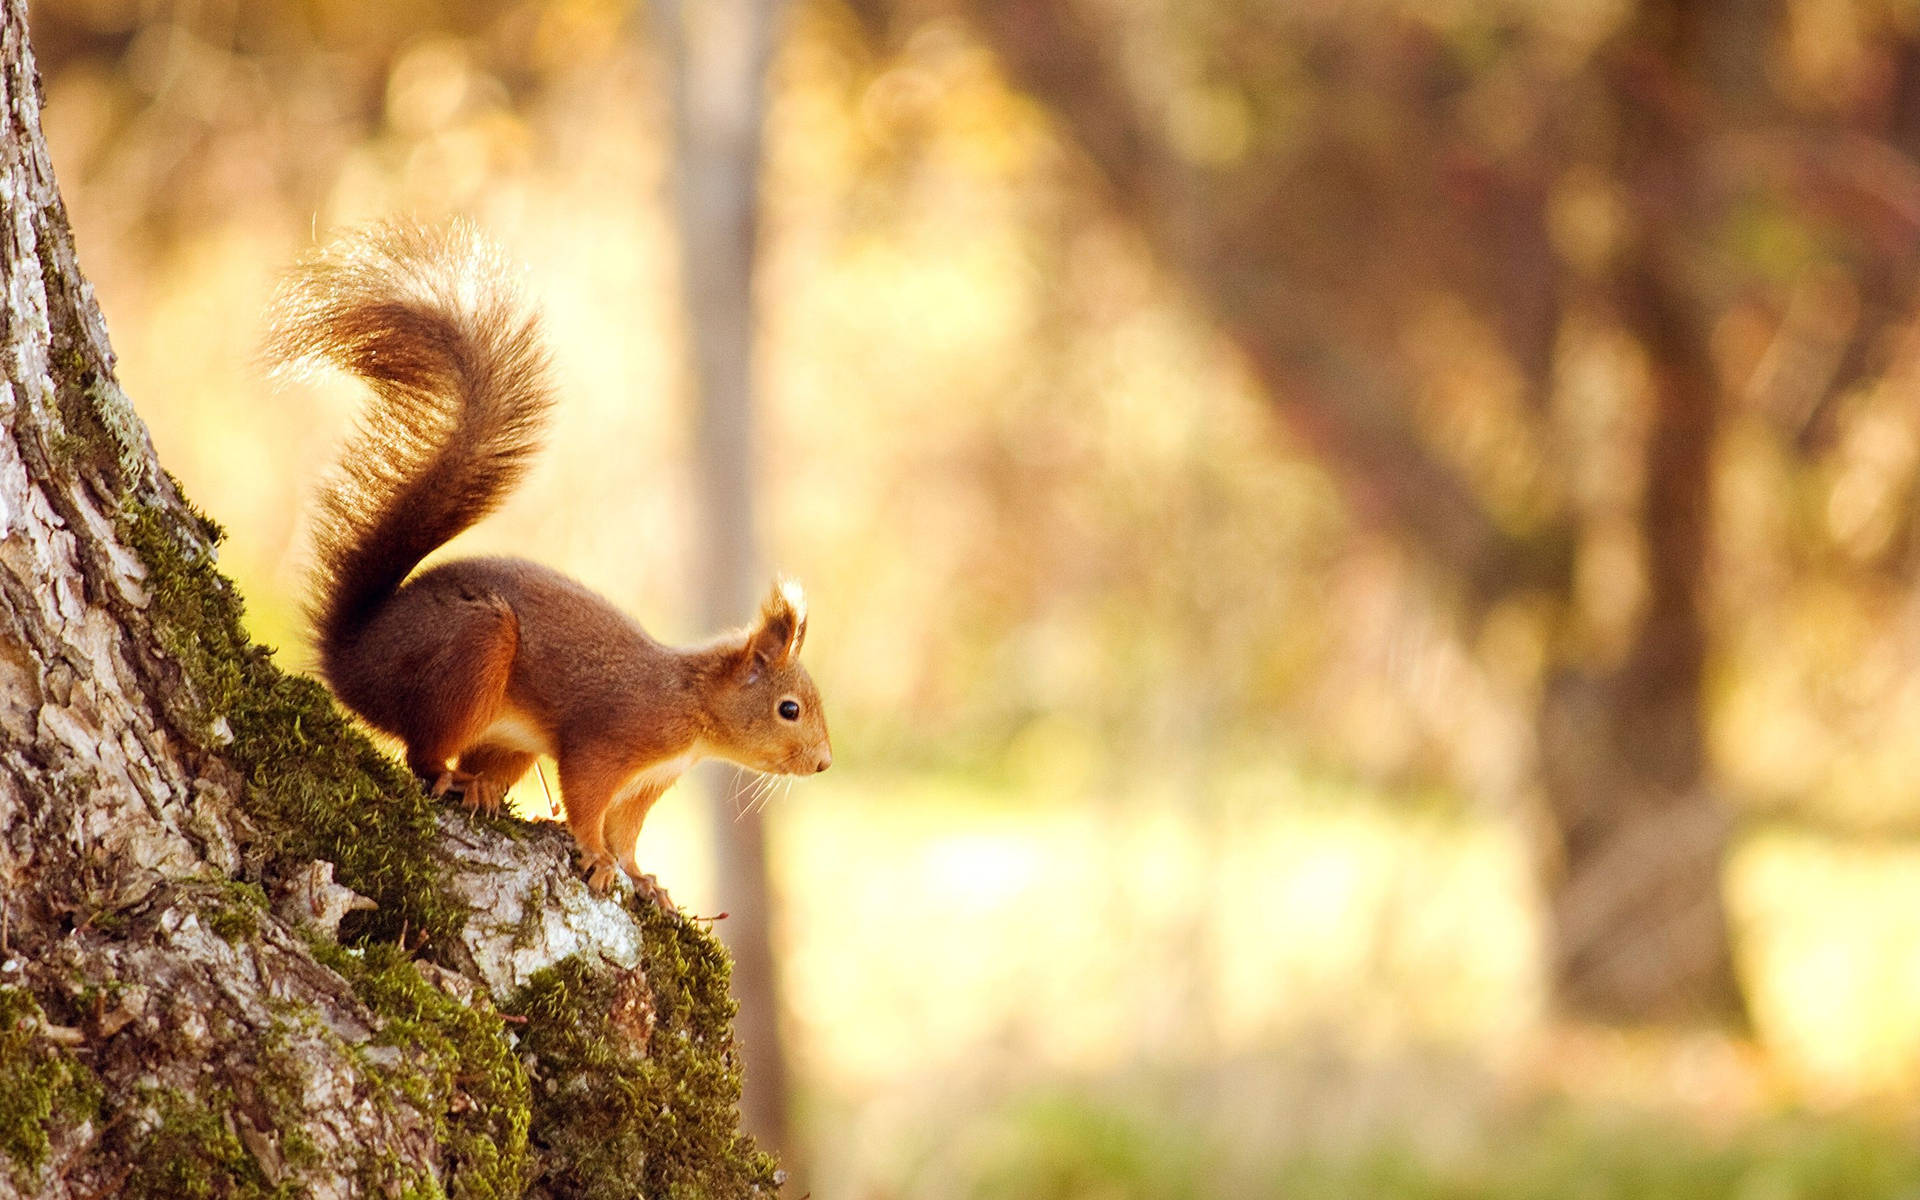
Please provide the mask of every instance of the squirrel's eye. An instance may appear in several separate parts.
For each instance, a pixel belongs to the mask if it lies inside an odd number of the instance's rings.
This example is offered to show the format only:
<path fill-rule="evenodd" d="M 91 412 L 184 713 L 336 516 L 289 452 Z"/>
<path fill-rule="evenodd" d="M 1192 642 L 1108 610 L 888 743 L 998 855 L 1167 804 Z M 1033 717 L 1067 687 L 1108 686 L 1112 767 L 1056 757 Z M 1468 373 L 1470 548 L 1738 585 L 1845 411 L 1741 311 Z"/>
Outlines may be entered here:
<path fill-rule="evenodd" d="M 792 699 L 785 699 L 780 702 L 778 709 L 779 716 L 788 721 L 798 721 L 801 712 L 801 708 L 798 702 Z"/>

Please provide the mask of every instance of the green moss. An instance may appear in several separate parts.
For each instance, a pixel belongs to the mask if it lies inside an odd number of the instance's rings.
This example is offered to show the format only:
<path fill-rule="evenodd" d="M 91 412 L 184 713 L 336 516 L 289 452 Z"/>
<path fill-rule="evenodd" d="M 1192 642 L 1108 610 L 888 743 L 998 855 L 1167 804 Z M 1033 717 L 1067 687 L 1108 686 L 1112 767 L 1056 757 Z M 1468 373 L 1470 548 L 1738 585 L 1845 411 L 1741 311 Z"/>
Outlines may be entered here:
<path fill-rule="evenodd" d="M 76 344 L 56 347 L 53 353 L 64 369 L 54 374 L 56 389 L 55 402 L 61 420 L 50 447 L 58 459 L 69 468 L 82 468 L 111 481 L 118 490 L 145 486 L 151 482 L 144 432 L 128 399 L 111 377 L 96 371 L 86 351 Z"/>
<path fill-rule="evenodd" d="M 388 1152 L 383 1152 L 363 1162 L 356 1177 L 359 1193 L 369 1196 L 396 1197 L 400 1200 L 446 1200 L 446 1193 L 432 1176 L 404 1163 Z"/>
<path fill-rule="evenodd" d="M 546 896 L 544 884 L 535 883 L 525 898 L 521 914 L 511 945 L 517 951 L 533 946 L 541 931 Z"/>
<path fill-rule="evenodd" d="M 633 908 L 643 927 L 643 997 L 631 994 L 637 978 L 574 958 L 538 973 L 505 1007 L 527 1017 L 522 1043 L 534 1059 L 534 1124 L 539 1183 L 551 1194 L 590 1200 L 641 1195 L 657 1200 L 773 1195 L 777 1190 L 776 1163 L 736 1128 L 741 1079 L 729 1032 L 734 1005 L 728 993 L 730 967 L 724 952 L 703 929 L 642 902 Z M 641 1021 L 635 1007 L 650 1001 L 651 1023 Z"/>
<path fill-rule="evenodd" d="M 262 919 L 268 908 L 267 896 L 259 886 L 247 882 L 222 878 L 209 882 L 207 892 L 200 905 L 202 921 L 218 936 L 231 945 L 257 937 Z"/>
<path fill-rule="evenodd" d="M 156 1122 L 133 1159 L 134 1167 L 123 1194 L 134 1196 L 163 1196 L 182 1200 L 293 1200 L 301 1194 L 294 1180 L 271 1185 L 258 1162 L 242 1143 L 230 1121 L 235 1097 L 218 1088 L 189 1097 L 173 1091 L 150 1089 L 140 1099 L 153 1106 Z"/>
<path fill-rule="evenodd" d="M 108 1007 L 117 1005 L 121 996 L 126 992 L 126 986 L 122 981 L 110 979 L 100 983 L 82 983 L 73 996 L 73 1009 L 81 1013 L 98 1012 Z"/>
<path fill-rule="evenodd" d="M 405 1053 L 401 1065 L 390 1068 L 367 1062 L 368 1073 L 389 1089 L 386 1101 L 406 1104 L 432 1119 L 449 1178 L 447 1193 L 457 1200 L 501 1200 L 522 1195 L 528 1178 L 529 1085 L 524 1068 L 512 1048 L 503 1018 L 482 999 L 471 1008 L 429 983 L 396 945 L 375 942 L 357 953 L 323 941 L 314 943 L 315 956 L 350 982 L 356 993 L 383 1022 L 372 1044 L 396 1047 Z"/>
<path fill-rule="evenodd" d="M 84 410 L 95 426 L 95 442 L 110 452 L 120 477 L 126 480 L 143 480 L 148 469 L 142 428 L 130 403 L 114 381 L 88 372 L 81 376 L 85 401 Z"/>
<path fill-rule="evenodd" d="M 207 926 L 223 941 L 232 948 L 259 932 L 259 914 L 240 908 L 215 908 L 207 917 Z"/>
<path fill-rule="evenodd" d="M 51 1149 L 50 1130 L 56 1122 L 67 1126 L 97 1116 L 102 1090 L 92 1070 L 62 1049 L 38 1035 L 43 1013 L 31 994 L 20 988 L 0 988 L 0 1079 L 6 1082 L 0 1089 L 0 1154 L 11 1160 L 22 1183 L 40 1170 Z"/>
<path fill-rule="evenodd" d="M 183 673 L 189 697 L 170 716 L 212 747 L 221 745 L 246 780 L 241 803 L 262 833 L 267 864 L 330 860 L 341 883 L 375 900 L 378 910 L 351 918 L 348 935 L 397 940 L 403 928 L 441 943 L 456 938 L 467 912 L 446 896 L 445 869 L 432 853 L 438 804 L 425 795 L 414 778 L 372 745 L 339 711 L 319 682 L 279 671 L 267 651 L 250 643 L 241 624 L 242 602 L 205 548 L 219 531 L 195 513 L 188 529 L 163 508 L 132 503 L 125 512 L 124 535 L 146 565 L 156 636 Z"/>
<path fill-rule="evenodd" d="M 283 1162 L 295 1171 L 318 1166 L 324 1158 L 304 1123 L 308 1114 L 304 1091 L 305 1072 L 290 1034 L 295 1027 L 291 1021 L 282 1020 L 275 1023 L 261 1039 L 259 1050 L 260 1070 L 251 1082 L 271 1128 L 278 1132 L 278 1148 Z"/>

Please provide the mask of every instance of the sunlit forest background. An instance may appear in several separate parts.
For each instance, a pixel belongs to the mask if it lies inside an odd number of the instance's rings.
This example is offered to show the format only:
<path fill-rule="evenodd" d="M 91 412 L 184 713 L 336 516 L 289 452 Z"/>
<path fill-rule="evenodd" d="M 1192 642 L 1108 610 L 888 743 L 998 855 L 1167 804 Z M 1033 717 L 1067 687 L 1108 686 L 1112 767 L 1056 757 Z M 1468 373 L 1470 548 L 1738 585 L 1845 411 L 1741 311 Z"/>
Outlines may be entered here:
<path fill-rule="evenodd" d="M 766 809 L 795 1131 L 788 1155 L 814 1197 L 1004 1200 L 1236 1197 L 1910 1197 L 1920 1194 L 1920 324 L 1920 10 L 1904 0 L 1445 0 L 799 0 L 782 11 L 768 85 L 757 288 L 759 523 L 766 561 L 806 582 L 813 609 L 806 655 L 834 720 L 836 767 Z M 532 555 L 587 580 L 670 641 L 699 638 L 689 376 L 672 191 L 671 105 L 650 9 L 619 0 L 42 0 L 33 12 L 50 147 L 129 392 L 185 490 L 219 522 L 258 637 L 300 666 L 306 505 L 359 403 L 349 386 L 276 386 L 259 366 L 262 315 L 279 272 L 334 229 L 394 213 L 473 216 L 523 262 L 549 323 L 563 395 L 547 453 L 508 507 L 453 548 Z M 729 907 L 697 803 L 670 794 L 643 835 L 641 858 L 693 913 Z"/>

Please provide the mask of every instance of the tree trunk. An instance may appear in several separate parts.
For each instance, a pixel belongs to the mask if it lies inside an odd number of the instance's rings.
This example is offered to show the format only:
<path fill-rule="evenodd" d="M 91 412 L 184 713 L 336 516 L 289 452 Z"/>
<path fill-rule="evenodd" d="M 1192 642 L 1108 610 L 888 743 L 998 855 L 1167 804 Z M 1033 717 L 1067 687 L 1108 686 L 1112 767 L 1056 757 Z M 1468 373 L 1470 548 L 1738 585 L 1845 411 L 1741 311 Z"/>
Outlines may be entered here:
<path fill-rule="evenodd" d="M 1713 463 L 1722 398 L 1711 354 L 1709 304 L 1698 294 L 1696 248 L 1710 241 L 1709 183 L 1703 159 L 1710 135 L 1761 88 L 1772 5 L 1748 1 L 1646 0 L 1603 67 L 1617 116 L 1617 176 L 1632 205 L 1632 228 L 1616 258 L 1612 289 L 1619 320 L 1647 356 L 1649 409 L 1640 526 L 1647 587 L 1635 640 L 1622 663 L 1609 673 L 1566 671 L 1547 683 L 1538 721 L 1543 780 L 1561 854 L 1550 879 L 1554 994 L 1567 1011 L 1607 1021 L 1718 1019 L 1745 1024 L 1719 875 L 1732 826 L 1709 781 L 1704 679 L 1708 655 L 1706 596 L 1711 543 Z"/>
<path fill-rule="evenodd" d="M 1645 346 L 1654 379 L 1642 526 L 1650 589 L 1632 653 L 1617 669 L 1572 662 L 1546 683 L 1535 723 L 1547 810 L 1558 845 L 1545 881 L 1553 926 L 1549 976 L 1562 1011 L 1615 1022 L 1721 1019 L 1741 1013 L 1720 886 L 1729 823 L 1707 779 L 1702 682 L 1707 645 L 1702 604 L 1717 393 L 1704 331 L 1703 302 L 1688 291 L 1685 251 L 1670 232 L 1699 219 L 1698 128 L 1674 105 L 1702 99 L 1692 89 L 1754 87 L 1753 56 L 1764 53 L 1770 6 L 1737 0 L 1711 5 L 1649 0 L 1616 49 L 1618 61 L 1658 77 L 1618 72 L 1602 81 L 1623 128 L 1619 183 L 1637 202 L 1642 236 L 1619 265 L 1616 295 L 1622 325 Z M 1574 515 L 1520 538 L 1506 532 L 1425 440 L 1413 416 L 1413 392 L 1381 349 L 1379 328 L 1341 323 L 1339 309 L 1367 309 L 1360 292 L 1392 279 L 1363 272 L 1391 240 L 1396 213 L 1383 205 L 1447 208 L 1458 225 L 1398 249 L 1409 271 L 1424 263 L 1438 285 L 1480 302 L 1490 327 L 1508 330 L 1516 364 L 1536 372 L 1530 391 L 1549 395 L 1559 270 L 1544 229 L 1551 176 L 1475 181 L 1503 204 L 1478 210 L 1442 189 L 1423 205 L 1448 160 L 1419 158 L 1445 132 L 1409 123 L 1397 139 L 1412 163 L 1390 186 L 1329 199 L 1320 192 L 1345 186 L 1336 174 L 1302 176 L 1267 200 L 1246 191 L 1269 174 L 1245 167 L 1233 180 L 1208 179 L 1167 145 L 1088 12 L 1063 0 L 961 0 L 1016 82 L 1052 108 L 1109 185 L 1116 200 L 1241 348 L 1282 414 L 1344 484 L 1358 511 L 1391 526 L 1458 584 L 1473 612 L 1504 596 L 1536 591 L 1573 610 Z M 1350 245 L 1334 279 L 1294 269 L 1299 247 L 1341 235 L 1297 225 L 1327 211 L 1364 211 L 1375 243 Z M 886 25 L 878 0 L 859 0 L 872 28 Z M 1469 248 L 1464 260 L 1446 257 L 1446 243 Z M 1724 36 L 1686 37 L 1711 23 Z M 1298 165 L 1272 163 L 1275 177 Z M 1482 262 L 1507 253 L 1520 262 Z"/>
<path fill-rule="evenodd" d="M 312 680 L 284 675 L 241 633 L 239 598 L 212 565 L 217 529 L 187 506 L 114 378 L 103 321 L 79 269 L 42 138 L 23 0 L 3 0 L 0 20 L 0 351 L 8 365 L 0 405 L 0 1074 L 0 1196 L 501 1196 L 752 1195 L 775 1189 L 774 1164 L 736 1131 L 726 960 L 703 931 L 646 905 L 591 896 L 573 873 L 565 831 L 444 811 L 353 729 Z"/>
<path fill-rule="evenodd" d="M 1677 249 L 1652 230 L 1623 254 L 1617 291 L 1623 318 L 1648 352 L 1652 422 L 1647 436 L 1642 521 L 1647 587 L 1636 638 L 1622 665 L 1609 673 L 1571 667 L 1547 682 L 1537 719 L 1543 783 L 1560 851 L 1550 877 L 1553 991 L 1564 1011 L 1606 1021 L 1677 1021 L 1715 1018 L 1744 1023 L 1719 875 L 1732 828 L 1708 781 L 1703 684 L 1708 651 L 1704 603 L 1718 396 L 1706 333 L 1692 299 L 1677 282 Z M 1685 173 L 1687 156 L 1669 146 L 1657 169 Z"/>
<path fill-rule="evenodd" d="M 755 523 L 753 377 L 755 320 L 752 300 L 767 71 L 781 6 L 780 0 L 705 0 L 690 7 L 677 0 L 656 0 L 655 7 L 671 79 L 682 284 L 696 389 L 701 615 L 710 629 L 737 625 L 751 615 L 764 587 Z M 714 783 L 707 797 L 722 905 L 729 914 L 720 931 L 734 959 L 734 991 L 740 1006 L 736 1032 L 748 1070 L 742 1112 L 745 1127 L 797 1173 L 803 1168 L 787 1117 L 788 1074 L 779 1021 L 779 979 L 772 941 L 775 898 L 769 885 L 765 823 L 746 792 L 751 776 L 732 771 L 708 776 Z"/>

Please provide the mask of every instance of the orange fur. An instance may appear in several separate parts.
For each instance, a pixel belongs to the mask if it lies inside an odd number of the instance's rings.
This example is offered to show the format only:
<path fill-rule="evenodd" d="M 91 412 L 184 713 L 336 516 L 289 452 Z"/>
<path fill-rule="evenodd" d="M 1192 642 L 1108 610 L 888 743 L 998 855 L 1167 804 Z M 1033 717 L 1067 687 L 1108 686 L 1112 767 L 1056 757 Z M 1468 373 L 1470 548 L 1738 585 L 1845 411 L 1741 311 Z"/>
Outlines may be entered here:
<path fill-rule="evenodd" d="M 693 649 L 664 646 L 607 601 L 561 573 L 518 558 L 460 558 L 412 575 L 423 557 L 494 509 L 523 473 L 552 400 L 538 320 L 512 287 L 502 257 L 470 228 L 391 224 L 348 238 L 293 273 L 278 303 L 271 348 L 284 363 L 329 363 L 368 382 L 375 400 L 337 480 L 320 495 L 313 619 L 323 675 L 344 704 L 406 743 L 408 764 L 439 793 L 459 789 L 470 806 L 495 810 L 505 792 L 543 752 L 557 759 L 568 823 L 595 888 L 604 888 L 618 865 L 640 880 L 632 845 L 652 804 L 693 760 L 713 755 L 763 772 L 812 773 L 831 764 L 830 741 L 817 689 L 799 660 L 807 616 L 797 586 L 778 581 L 752 626 Z"/>

